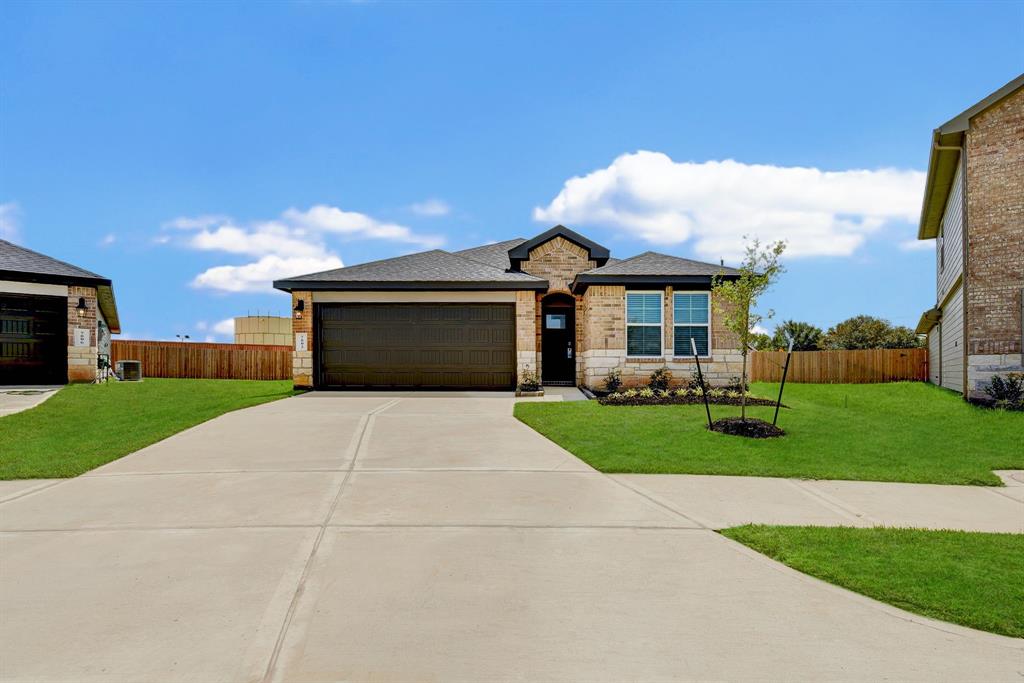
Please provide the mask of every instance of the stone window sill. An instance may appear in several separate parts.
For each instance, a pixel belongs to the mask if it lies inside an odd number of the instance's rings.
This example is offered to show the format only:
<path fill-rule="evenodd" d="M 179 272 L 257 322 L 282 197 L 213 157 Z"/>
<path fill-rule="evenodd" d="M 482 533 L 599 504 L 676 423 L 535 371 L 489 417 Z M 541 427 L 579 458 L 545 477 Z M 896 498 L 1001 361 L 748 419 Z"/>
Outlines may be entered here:
<path fill-rule="evenodd" d="M 693 362 L 693 356 L 685 356 L 683 357 L 673 357 L 672 362 Z M 714 362 L 713 357 L 709 356 L 698 356 L 699 360 L 703 362 Z"/>
<path fill-rule="evenodd" d="M 655 357 L 626 357 L 625 362 L 630 363 L 645 363 L 656 364 L 654 363 L 663 364 L 666 362 L 664 357 L 660 356 Z"/>

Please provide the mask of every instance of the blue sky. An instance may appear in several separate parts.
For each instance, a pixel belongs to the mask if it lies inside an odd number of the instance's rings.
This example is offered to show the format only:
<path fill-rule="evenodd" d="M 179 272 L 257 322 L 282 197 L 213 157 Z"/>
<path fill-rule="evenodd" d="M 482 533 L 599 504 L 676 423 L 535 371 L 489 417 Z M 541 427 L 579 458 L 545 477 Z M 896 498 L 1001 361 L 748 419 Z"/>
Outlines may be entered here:
<path fill-rule="evenodd" d="M 0 230 L 14 241 L 112 277 L 125 333 L 135 338 L 228 338 L 220 321 L 255 310 L 287 314 L 287 297 L 267 289 L 270 278 L 437 247 L 455 249 L 539 232 L 561 221 L 626 256 L 650 249 L 706 260 L 732 259 L 743 233 L 789 239 L 788 273 L 766 301 L 778 314 L 826 326 L 851 315 L 870 312 L 910 326 L 934 300 L 932 251 L 912 248 L 930 130 L 1024 71 L 1024 3 L 807 4 L 273 3 L 6 3 L 0 5 Z"/>

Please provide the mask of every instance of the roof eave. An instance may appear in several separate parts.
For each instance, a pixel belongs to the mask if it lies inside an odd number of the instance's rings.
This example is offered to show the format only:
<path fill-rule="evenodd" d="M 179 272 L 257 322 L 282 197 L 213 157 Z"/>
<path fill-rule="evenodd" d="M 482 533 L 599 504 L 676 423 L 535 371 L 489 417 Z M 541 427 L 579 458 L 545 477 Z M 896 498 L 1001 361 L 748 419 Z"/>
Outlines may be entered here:
<path fill-rule="evenodd" d="M 964 131 L 944 132 L 937 128 L 933 133 L 918 233 L 918 240 L 932 239 L 937 237 L 948 197 L 951 191 L 965 137 Z"/>
<path fill-rule="evenodd" d="M 689 286 L 698 285 L 710 287 L 716 275 L 605 275 L 580 273 L 573 281 L 571 289 L 574 293 L 580 293 L 590 286 L 595 285 L 650 286 L 663 287 L 673 285 L 680 285 Z M 739 275 L 724 273 L 720 275 L 724 279 L 736 279 Z"/>
<path fill-rule="evenodd" d="M 12 270 L 0 270 L 0 280 L 6 280 L 47 284 L 74 285 L 96 287 L 105 286 L 109 287 L 113 283 L 109 279 L 98 277 L 74 276 L 45 273 L 40 273 Z"/>
<path fill-rule="evenodd" d="M 355 281 L 321 281 L 279 280 L 272 283 L 274 288 L 285 292 L 300 291 L 446 291 L 454 290 L 481 291 L 507 290 L 518 291 L 544 291 L 548 289 L 547 280 L 525 281 Z"/>
<path fill-rule="evenodd" d="M 942 314 L 941 308 L 935 307 L 924 312 L 921 317 L 915 329 L 915 334 L 928 334 L 933 327 L 941 320 Z"/>
<path fill-rule="evenodd" d="M 102 313 L 108 327 L 112 333 L 117 334 L 121 332 L 120 322 L 113 290 L 112 285 L 97 285 L 97 303 Z"/>

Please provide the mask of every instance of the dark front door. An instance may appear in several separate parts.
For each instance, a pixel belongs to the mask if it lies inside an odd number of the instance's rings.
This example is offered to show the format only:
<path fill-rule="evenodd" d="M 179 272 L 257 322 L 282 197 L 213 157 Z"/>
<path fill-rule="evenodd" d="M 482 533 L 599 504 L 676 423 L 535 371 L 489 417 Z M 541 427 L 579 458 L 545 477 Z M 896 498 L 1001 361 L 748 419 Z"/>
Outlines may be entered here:
<path fill-rule="evenodd" d="M 542 382 L 546 384 L 575 386 L 575 325 L 574 302 L 570 297 L 559 298 L 542 302 L 542 346 L 541 350 Z"/>
<path fill-rule="evenodd" d="M 67 382 L 67 298 L 60 297 L 0 294 L 0 384 L 63 384 Z"/>
<path fill-rule="evenodd" d="M 435 303 L 397 304 L 317 304 L 314 322 L 318 329 L 318 388 L 390 388 L 511 389 L 515 383 L 515 313 L 513 304 L 496 303 L 462 304 Z"/>

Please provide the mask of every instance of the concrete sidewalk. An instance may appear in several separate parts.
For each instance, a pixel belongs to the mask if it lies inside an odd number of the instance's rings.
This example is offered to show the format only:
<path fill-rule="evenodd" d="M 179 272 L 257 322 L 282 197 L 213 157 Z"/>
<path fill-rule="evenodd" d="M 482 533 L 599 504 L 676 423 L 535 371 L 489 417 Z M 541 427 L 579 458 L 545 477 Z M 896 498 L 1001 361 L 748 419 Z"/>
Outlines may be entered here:
<path fill-rule="evenodd" d="M 10 486 L 0 507 L 0 679 L 15 681 L 438 681 L 807 680 L 1019 681 L 1024 665 L 1024 642 L 912 615 L 795 572 L 711 531 L 731 504 L 769 505 L 771 499 L 729 492 L 725 477 L 696 482 L 605 476 L 512 418 L 512 399 L 497 396 L 413 397 L 319 394 L 297 397 L 222 416 L 75 479 Z M 849 522 L 854 509 L 879 517 L 885 506 L 826 488 L 816 492 L 843 502 L 845 515 L 783 481 L 759 480 L 812 502 L 793 507 L 830 524 Z M 797 519 L 781 502 L 776 519 Z"/>

